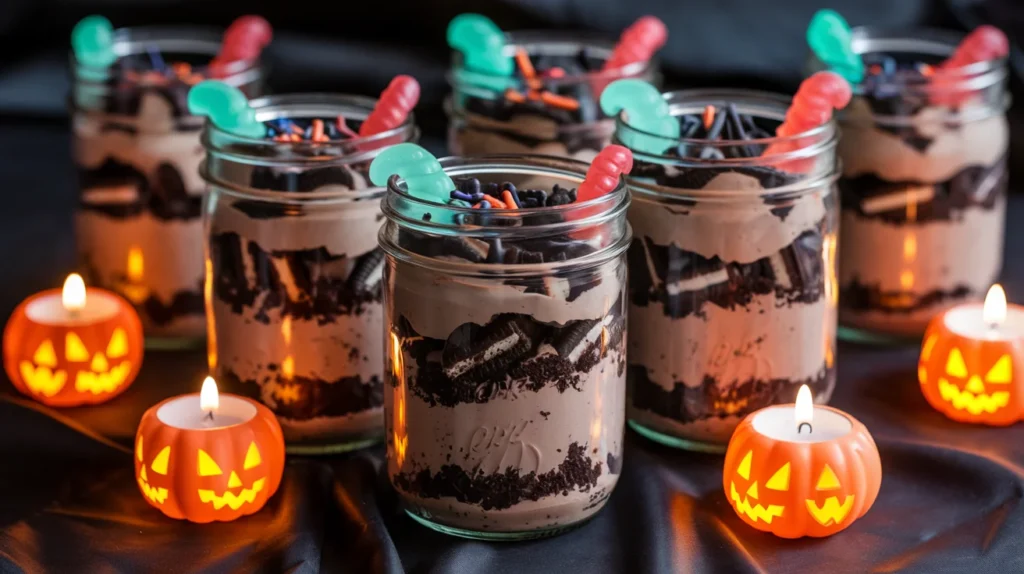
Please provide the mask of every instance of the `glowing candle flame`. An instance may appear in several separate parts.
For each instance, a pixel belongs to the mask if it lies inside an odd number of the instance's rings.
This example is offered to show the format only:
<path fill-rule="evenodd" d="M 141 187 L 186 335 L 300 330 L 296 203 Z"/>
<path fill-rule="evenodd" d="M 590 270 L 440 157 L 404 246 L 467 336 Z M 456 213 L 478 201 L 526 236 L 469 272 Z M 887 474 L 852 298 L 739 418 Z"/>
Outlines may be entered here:
<path fill-rule="evenodd" d="M 208 375 L 203 382 L 200 394 L 200 408 L 205 413 L 211 413 L 216 411 L 219 406 L 219 396 L 217 386 L 213 378 Z"/>
<path fill-rule="evenodd" d="M 813 399 L 809 387 L 805 384 L 800 387 L 796 400 L 794 412 L 794 416 L 798 429 L 802 423 L 813 423 Z"/>
<path fill-rule="evenodd" d="M 144 260 L 142 250 L 138 247 L 132 245 L 128 253 L 126 274 L 129 280 L 135 282 L 141 281 L 144 277 Z"/>
<path fill-rule="evenodd" d="M 999 284 L 994 284 L 989 290 L 985 299 L 982 312 L 983 320 L 986 324 L 996 327 L 1002 325 L 1006 317 L 1006 309 L 1007 305 L 1005 292 Z"/>
<path fill-rule="evenodd" d="M 84 281 L 80 275 L 75 272 L 69 275 L 64 283 L 62 293 L 62 304 L 65 309 L 69 311 L 78 311 L 82 309 L 86 306 L 86 290 Z"/>

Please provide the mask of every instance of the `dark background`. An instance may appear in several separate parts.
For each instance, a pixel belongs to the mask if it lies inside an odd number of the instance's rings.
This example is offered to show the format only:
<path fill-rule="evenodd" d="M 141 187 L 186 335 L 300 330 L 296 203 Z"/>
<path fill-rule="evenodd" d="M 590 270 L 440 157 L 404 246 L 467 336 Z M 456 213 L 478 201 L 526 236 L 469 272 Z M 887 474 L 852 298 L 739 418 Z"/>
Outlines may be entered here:
<path fill-rule="evenodd" d="M 833 402 L 869 426 L 880 448 L 885 474 L 876 508 L 841 535 L 823 540 L 781 541 L 748 528 L 733 514 L 721 492 L 721 457 L 678 452 L 652 445 L 630 432 L 622 478 L 606 509 L 583 528 L 546 541 L 500 545 L 461 541 L 425 530 L 403 515 L 380 469 L 383 449 L 324 459 L 290 458 L 282 490 L 260 514 L 231 524 L 199 526 L 167 520 L 137 495 L 128 448 L 141 412 L 161 398 L 194 389 L 204 370 L 203 353 L 148 353 L 140 380 L 124 395 L 102 407 L 53 411 L 13 397 L 5 379 L 0 384 L 0 572 L 409 572 L 413 573 L 634 572 L 1024 572 L 1024 426 L 994 429 L 956 425 L 929 409 L 915 387 L 916 348 L 875 349 L 842 344 L 839 355 L 839 382 Z M 853 25 L 922 23 L 964 29 L 986 22 L 998 24 L 1017 42 L 1024 38 L 1024 4 L 1012 1 L 853 0 L 823 3 L 806 0 L 523 0 L 516 2 L 453 0 L 375 0 L 243 2 L 236 0 L 170 1 L 0 0 L 0 319 L 29 293 L 58 285 L 75 264 L 71 221 L 76 187 L 70 157 L 66 110 L 68 37 L 73 24 L 86 14 L 103 13 L 116 25 L 207 23 L 223 27 L 240 14 L 261 13 L 275 26 L 275 41 L 268 53 L 271 91 L 340 91 L 375 95 L 399 72 L 417 76 L 425 90 L 417 113 L 428 147 L 443 149 L 445 121 L 441 108 L 448 58 L 443 31 L 453 15 L 470 10 L 488 14 L 503 28 L 598 29 L 613 37 L 640 15 L 653 13 L 667 22 L 671 37 L 662 54 L 668 87 L 735 86 L 792 92 L 798 83 L 805 54 L 804 29 L 814 11 L 825 6 L 840 10 Z M 1011 301 L 1024 302 L 1024 229 L 1013 223 L 1024 216 L 1024 196 L 1010 203 L 1005 284 Z"/>

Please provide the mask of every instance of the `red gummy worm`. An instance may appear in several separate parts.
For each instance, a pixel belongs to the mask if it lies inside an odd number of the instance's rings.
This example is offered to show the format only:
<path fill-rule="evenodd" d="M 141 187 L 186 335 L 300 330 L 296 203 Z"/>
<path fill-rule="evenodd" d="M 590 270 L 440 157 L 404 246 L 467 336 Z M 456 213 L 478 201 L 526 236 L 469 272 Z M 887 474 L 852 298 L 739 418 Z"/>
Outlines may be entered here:
<path fill-rule="evenodd" d="M 629 173 L 632 167 L 633 161 L 631 152 L 625 147 L 618 145 L 609 145 L 600 151 L 591 164 L 583 181 L 577 191 L 577 202 L 588 201 L 610 192 L 617 187 L 621 173 Z"/>
<path fill-rule="evenodd" d="M 971 32 L 959 45 L 952 56 L 943 63 L 941 67 L 946 68 L 962 67 L 974 63 L 1007 56 L 1009 49 L 1009 43 L 1007 38 L 1001 30 L 989 25 L 983 25 Z"/>
<path fill-rule="evenodd" d="M 404 75 L 399 75 L 394 78 L 382 93 L 374 109 L 364 122 L 360 125 L 359 135 L 365 137 L 386 131 L 400 126 L 406 119 L 409 113 L 417 104 L 420 94 L 420 86 L 414 78 Z"/>
<path fill-rule="evenodd" d="M 776 135 L 782 137 L 794 135 L 824 124 L 831 118 L 834 109 L 842 109 L 848 104 L 852 96 L 852 91 L 848 81 L 833 72 L 818 72 L 803 81 L 794 97 L 791 105 L 786 114 L 784 121 L 776 130 Z"/>
<path fill-rule="evenodd" d="M 667 28 L 661 20 L 653 16 L 644 16 L 638 20 L 624 31 L 614 49 L 612 54 L 606 62 L 603 69 L 608 70 L 622 67 L 637 62 L 642 62 L 650 60 L 654 53 L 663 46 L 667 39 Z"/>
<path fill-rule="evenodd" d="M 264 18 L 254 15 L 246 15 L 238 18 L 229 26 L 224 35 L 221 50 L 216 59 L 226 62 L 241 60 L 252 60 L 257 58 L 264 47 L 268 45 L 272 38 L 272 29 L 270 25 Z"/>

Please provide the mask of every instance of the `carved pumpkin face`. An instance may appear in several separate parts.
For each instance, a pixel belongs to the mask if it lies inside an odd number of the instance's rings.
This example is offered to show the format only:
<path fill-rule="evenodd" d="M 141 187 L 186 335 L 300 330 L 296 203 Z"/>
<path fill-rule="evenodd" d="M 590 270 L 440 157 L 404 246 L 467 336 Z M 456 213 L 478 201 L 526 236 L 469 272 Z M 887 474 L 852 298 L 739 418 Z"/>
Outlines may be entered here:
<path fill-rule="evenodd" d="M 844 529 L 869 510 L 880 488 L 881 468 L 877 450 L 870 436 L 860 423 L 851 418 L 852 428 L 848 434 L 830 442 L 802 443 L 779 441 L 758 433 L 751 422 L 756 413 L 743 420 L 734 433 L 727 451 L 723 475 L 723 486 L 727 500 L 744 522 L 758 529 L 787 538 L 827 536 Z"/>
<path fill-rule="evenodd" d="M 139 371 L 142 357 L 142 329 L 138 316 L 126 301 L 109 293 L 98 294 L 90 289 L 90 297 L 104 297 L 109 304 L 110 314 L 97 321 L 83 324 L 48 324 L 33 315 L 31 302 L 52 292 L 43 293 L 27 300 L 17 309 L 7 325 L 4 335 L 4 364 L 9 377 L 19 391 L 49 406 L 72 406 L 104 402 L 127 389 Z"/>
<path fill-rule="evenodd" d="M 1016 340 L 981 340 L 968 338 L 955 332 L 948 327 L 945 315 L 940 315 L 931 322 L 925 336 L 918 367 L 918 376 L 924 396 L 935 409 L 956 421 L 997 425 L 1008 425 L 1022 419 L 1024 408 L 1024 396 L 1019 389 L 1015 374 L 1024 360 L 1023 343 Z"/>
<path fill-rule="evenodd" d="M 153 407 L 143 415 L 136 438 L 136 478 L 143 496 L 149 503 L 171 517 L 196 522 L 227 521 L 259 511 L 280 485 L 284 464 L 284 443 L 280 427 L 272 413 L 262 405 L 256 406 L 256 416 L 243 423 L 214 429 L 184 429 L 166 425 L 157 414 L 161 406 L 175 399 L 171 398 Z"/>

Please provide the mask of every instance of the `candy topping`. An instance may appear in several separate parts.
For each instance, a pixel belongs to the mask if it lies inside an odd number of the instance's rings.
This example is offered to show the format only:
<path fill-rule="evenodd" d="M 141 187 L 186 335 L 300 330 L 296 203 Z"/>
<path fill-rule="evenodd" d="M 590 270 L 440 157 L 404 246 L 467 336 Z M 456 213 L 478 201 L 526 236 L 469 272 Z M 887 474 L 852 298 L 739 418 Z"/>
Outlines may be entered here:
<path fill-rule="evenodd" d="M 812 18 L 807 31 L 807 40 L 810 47 L 820 61 L 826 64 L 834 71 L 853 84 L 859 83 L 864 77 L 864 64 L 859 55 L 852 50 L 852 32 L 848 24 L 843 17 L 833 10 L 824 9 L 818 11 Z"/>
<path fill-rule="evenodd" d="M 410 112 L 417 104 L 420 94 L 420 86 L 414 78 L 404 75 L 399 75 L 394 78 L 382 93 L 372 112 L 359 127 L 359 135 L 365 137 L 374 135 L 400 126 L 405 122 Z"/>
<path fill-rule="evenodd" d="M 631 152 L 625 147 L 618 145 L 609 145 L 602 149 L 591 163 L 584 180 L 577 191 L 577 201 L 582 202 L 597 198 L 614 190 L 617 186 L 622 174 L 628 174 L 632 168 L 633 160 Z"/>
<path fill-rule="evenodd" d="M 649 61 L 655 52 L 663 46 L 667 39 L 667 28 L 661 20 L 653 16 L 643 16 L 623 32 L 611 55 L 604 65 L 603 70 L 620 68 L 633 63 Z"/>
<path fill-rule="evenodd" d="M 941 67 L 946 69 L 965 66 L 975 63 L 1005 57 L 1009 52 L 1009 43 L 1005 34 L 997 28 L 987 25 L 983 25 L 971 32 L 958 46 L 951 57 L 942 63 Z"/>
<path fill-rule="evenodd" d="M 437 159 L 425 149 L 413 143 L 400 143 L 384 150 L 374 158 L 370 166 L 369 175 L 372 182 L 378 186 L 386 186 L 389 178 L 396 174 L 405 180 L 408 193 L 417 198 L 441 204 L 445 203 L 451 190 L 456 189 L 453 181 L 443 170 Z"/>
<path fill-rule="evenodd" d="M 519 49 L 516 53 L 515 61 L 521 72 L 528 88 L 525 94 L 513 88 L 507 88 L 505 92 L 505 98 L 509 101 L 520 104 L 529 101 L 538 101 L 547 105 L 569 111 L 574 111 L 580 108 L 579 101 L 571 97 L 559 95 L 543 89 L 543 82 L 538 76 L 526 50 Z"/>
<path fill-rule="evenodd" d="M 505 52 L 506 40 L 505 35 L 495 23 L 484 16 L 476 14 L 462 14 L 455 17 L 450 23 L 447 30 L 447 39 L 449 46 L 463 54 L 463 66 L 472 72 L 500 76 L 511 76 L 514 70 L 513 58 Z"/>
<path fill-rule="evenodd" d="M 71 40 L 72 48 L 76 59 L 87 66 L 99 68 L 107 67 L 115 62 L 117 57 L 113 49 L 113 27 L 109 20 L 102 16 L 93 15 L 85 18 L 78 22 L 72 31 Z"/>
<path fill-rule="evenodd" d="M 217 128 L 245 137 L 262 138 L 266 135 L 265 125 L 255 119 L 255 111 L 251 108 L 245 95 L 237 88 L 216 80 L 204 80 L 190 89 L 187 100 L 189 111 L 195 115 L 206 115 Z"/>
<path fill-rule="evenodd" d="M 848 104 L 852 96 L 851 86 L 839 75 L 832 72 L 818 72 L 803 81 L 794 97 L 783 122 L 776 130 L 777 137 L 793 136 L 824 124 L 830 120 L 834 109 L 842 109 Z"/>
<path fill-rule="evenodd" d="M 263 18 L 256 15 L 248 15 L 237 18 L 225 31 L 220 52 L 210 63 L 210 69 L 212 77 L 223 77 L 226 73 L 226 67 L 235 61 L 252 61 L 258 59 L 262 51 L 270 42 L 272 38 L 272 26 Z"/>
<path fill-rule="evenodd" d="M 627 123 L 638 130 L 666 138 L 677 139 L 680 133 L 680 124 L 670 113 L 668 104 L 657 89 L 649 83 L 636 79 L 623 79 L 613 83 L 606 88 L 600 97 L 600 105 L 605 114 L 613 116 L 625 111 Z M 621 140 L 629 147 L 646 153 L 660 154 L 669 146 L 660 138 L 627 130 L 622 133 Z"/>

